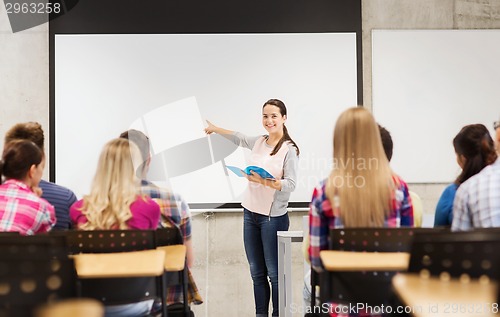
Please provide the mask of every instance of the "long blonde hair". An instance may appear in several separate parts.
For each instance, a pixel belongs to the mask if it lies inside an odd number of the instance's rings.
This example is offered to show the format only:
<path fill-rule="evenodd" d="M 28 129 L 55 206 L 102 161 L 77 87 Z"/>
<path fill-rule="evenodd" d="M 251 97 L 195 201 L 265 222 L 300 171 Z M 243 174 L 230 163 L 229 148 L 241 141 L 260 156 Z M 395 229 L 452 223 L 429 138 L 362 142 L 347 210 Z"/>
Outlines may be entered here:
<path fill-rule="evenodd" d="M 84 230 L 107 229 L 127 229 L 126 223 L 132 216 L 130 206 L 137 198 L 139 186 L 139 180 L 135 175 L 136 168 L 141 162 L 141 156 L 139 150 L 136 145 L 126 139 L 118 138 L 110 141 L 105 145 L 100 155 L 96 172 L 92 184 L 91 191 L 89 195 L 84 196 L 83 200 L 82 213 L 87 217 L 87 222 L 79 228 Z"/>
<path fill-rule="evenodd" d="M 389 212 L 391 207 L 391 193 L 394 189 L 394 183 L 390 166 L 382 146 L 381 139 L 378 127 L 373 117 L 369 111 L 361 107 L 354 107 L 345 111 L 339 116 L 334 130 L 333 147 L 333 168 L 326 185 L 326 194 L 334 209 L 338 211 L 341 219 L 345 227 L 382 227 L 386 216 Z"/>

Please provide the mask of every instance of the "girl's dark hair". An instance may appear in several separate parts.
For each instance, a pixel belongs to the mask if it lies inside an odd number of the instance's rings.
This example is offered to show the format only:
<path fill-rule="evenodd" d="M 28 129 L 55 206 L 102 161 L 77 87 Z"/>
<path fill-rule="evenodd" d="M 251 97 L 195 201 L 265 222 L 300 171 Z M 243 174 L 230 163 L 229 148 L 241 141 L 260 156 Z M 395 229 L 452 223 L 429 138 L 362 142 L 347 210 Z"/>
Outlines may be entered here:
<path fill-rule="evenodd" d="M 9 142 L 5 145 L 0 164 L 0 175 L 4 175 L 6 179 L 12 179 L 21 180 L 25 178 L 32 165 L 38 166 L 41 162 L 43 158 L 43 153 L 37 145 L 31 141 L 27 140 L 15 140 Z"/>
<path fill-rule="evenodd" d="M 453 144 L 457 155 L 463 155 L 466 159 L 461 173 L 454 182 L 459 186 L 472 176 L 478 173 L 486 166 L 494 162 L 497 158 L 497 154 L 495 149 L 494 142 L 485 126 L 481 124 L 474 124 L 463 127 L 453 140 Z"/>
<path fill-rule="evenodd" d="M 296 143 L 291 138 L 289 134 L 285 125 L 283 125 L 283 136 L 276 145 L 270 155 L 275 155 L 279 150 L 284 142 L 287 141 L 291 142 L 292 144 L 296 149 L 297 155 L 299 155 L 300 151 Z M 280 114 L 283 116 L 287 115 L 287 110 L 285 105 L 281 100 L 275 99 L 271 99 L 264 103 L 263 108 L 267 105 L 272 105 L 278 107 L 280 111 Z"/>

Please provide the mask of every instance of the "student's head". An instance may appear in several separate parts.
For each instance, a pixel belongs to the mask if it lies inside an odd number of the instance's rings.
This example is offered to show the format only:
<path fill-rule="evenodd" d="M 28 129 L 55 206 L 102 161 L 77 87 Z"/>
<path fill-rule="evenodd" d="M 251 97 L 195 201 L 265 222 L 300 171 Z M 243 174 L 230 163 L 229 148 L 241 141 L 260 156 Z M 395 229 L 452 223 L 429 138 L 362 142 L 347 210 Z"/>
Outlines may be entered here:
<path fill-rule="evenodd" d="M 374 158 L 387 160 L 384 150 L 382 146 L 381 138 L 378 126 L 370 112 L 362 107 L 353 107 L 343 112 L 337 120 L 334 132 L 333 146 L 334 148 L 334 158 L 346 161 L 353 157 L 358 158 L 367 159 Z"/>
<path fill-rule="evenodd" d="M 84 197 L 84 204 L 81 211 L 87 216 L 88 222 L 81 228 L 86 230 L 119 228 L 126 229 L 126 221 L 131 218 L 130 205 L 135 201 L 138 191 L 139 181 L 135 173 L 136 168 L 142 161 L 141 155 L 137 146 L 132 142 L 123 138 L 119 138 L 109 141 L 103 148 L 99 158 L 96 172 L 93 180 L 90 194 Z"/>
<path fill-rule="evenodd" d="M 32 187 L 37 187 L 42 176 L 45 165 L 44 154 L 36 144 L 28 140 L 14 140 L 5 144 L 0 165 L 0 174 L 4 176 L 7 179 L 13 179 L 21 181 Z"/>
<path fill-rule="evenodd" d="M 393 177 L 388 160 L 382 146 L 379 128 L 370 112 L 362 107 L 354 107 L 346 110 L 339 117 L 334 128 L 333 145 L 333 168 L 328 180 L 325 193 L 331 202 L 340 201 L 340 217 L 346 227 L 364 226 L 369 227 L 382 226 L 386 215 L 390 209 L 390 200 L 393 181 Z"/>
<path fill-rule="evenodd" d="M 137 181 L 134 171 L 136 166 L 142 161 L 141 155 L 138 148 L 134 143 L 122 138 L 118 138 L 110 141 L 104 146 L 100 155 L 96 172 L 95 179 L 98 185 L 104 185 L 110 189 L 114 186 L 121 183 L 132 184 Z"/>
<path fill-rule="evenodd" d="M 462 167 L 462 172 L 455 181 L 458 186 L 471 177 L 479 172 L 486 166 L 494 162 L 497 157 L 494 142 L 485 126 L 481 124 L 474 124 L 463 127 L 453 140 L 453 144 L 457 157 L 457 163 Z"/>
<path fill-rule="evenodd" d="M 136 144 L 140 151 L 142 159 L 142 163 L 139 169 L 141 177 L 145 178 L 149 164 L 151 159 L 150 150 L 150 142 L 148 137 L 142 132 L 134 129 L 130 129 L 120 134 L 120 138 L 123 138 L 131 141 Z"/>
<path fill-rule="evenodd" d="M 384 150 L 385 153 L 388 160 L 389 161 L 391 161 L 393 153 L 393 143 L 391 135 L 389 131 L 384 127 L 382 127 L 379 123 L 378 125 L 379 129 L 382 143 Z"/>
<path fill-rule="evenodd" d="M 271 153 L 272 156 L 277 153 L 281 147 L 284 141 L 288 141 L 292 143 L 296 149 L 298 155 L 300 152 L 298 147 L 294 141 L 291 138 L 285 125 L 287 117 L 287 109 L 285 105 L 281 100 L 275 99 L 270 99 L 263 104 L 262 111 L 262 124 L 269 134 L 284 134 L 280 140 Z"/>
<path fill-rule="evenodd" d="M 26 122 L 24 123 L 19 123 L 10 128 L 7 132 L 5 136 L 5 144 L 9 143 L 10 141 L 24 139 L 29 140 L 36 144 L 44 152 L 44 132 L 41 125 L 37 122 Z"/>

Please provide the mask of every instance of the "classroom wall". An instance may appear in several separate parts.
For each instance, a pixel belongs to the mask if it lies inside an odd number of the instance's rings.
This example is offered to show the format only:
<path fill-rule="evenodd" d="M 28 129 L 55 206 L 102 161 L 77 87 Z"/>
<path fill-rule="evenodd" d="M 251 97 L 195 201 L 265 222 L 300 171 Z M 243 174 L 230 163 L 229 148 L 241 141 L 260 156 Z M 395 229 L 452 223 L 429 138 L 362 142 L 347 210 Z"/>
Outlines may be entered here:
<path fill-rule="evenodd" d="M 48 133 L 49 78 L 48 25 L 46 24 L 18 33 L 13 34 L 8 19 L 3 3 L 0 7 L 0 137 L 0 145 L 3 149 L 3 135 L 14 123 L 26 121 L 39 121 Z M 48 151 L 48 142 L 45 149 Z"/>
<path fill-rule="evenodd" d="M 193 238 L 196 255 L 195 267 L 193 271 L 200 289 L 206 300 L 205 304 L 194 308 L 197 316 L 253 316 L 253 300 L 251 280 L 243 248 L 242 235 L 242 213 L 226 213 L 206 214 L 200 213 L 193 216 Z M 37 120 L 43 125 L 48 137 L 49 74 L 48 65 L 48 28 L 46 24 L 18 33 L 12 34 L 4 6 L 0 6 L 0 135 L 3 136 L 6 130 L 16 122 Z M 500 0 L 363 0 L 363 36 L 364 102 L 366 107 L 371 107 L 371 29 L 443 29 L 500 28 Z M 445 184 L 410 184 L 410 188 L 419 194 L 423 201 L 425 212 L 431 214 Z M 293 249 L 294 304 L 300 305 L 302 282 L 302 259 L 300 244 L 294 244 Z M 291 212 L 291 230 L 301 230 L 303 212 Z M 1 147 L 4 141 L 0 140 Z"/>

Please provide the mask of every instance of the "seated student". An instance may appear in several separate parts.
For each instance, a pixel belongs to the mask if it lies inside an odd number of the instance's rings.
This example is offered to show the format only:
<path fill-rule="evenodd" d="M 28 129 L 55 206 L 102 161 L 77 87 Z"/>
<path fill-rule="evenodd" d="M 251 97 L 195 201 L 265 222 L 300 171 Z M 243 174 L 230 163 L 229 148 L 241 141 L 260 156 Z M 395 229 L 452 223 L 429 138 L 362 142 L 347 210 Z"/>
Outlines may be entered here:
<path fill-rule="evenodd" d="M 1 161 L 0 162 L 0 184 L 1 182 L 1 176 L 5 176 L 5 182 L 0 185 L 0 231 L 14 232 L 18 232 L 23 235 L 32 235 L 43 232 L 49 232 L 56 222 L 54 208 L 44 199 L 40 197 L 41 191 L 38 185 L 42 176 L 45 163 L 45 158 L 42 151 L 32 142 L 27 140 L 16 140 L 5 144 Z"/>
<path fill-rule="evenodd" d="M 409 192 L 413 208 L 414 222 L 414 227 L 421 227 L 422 225 L 423 212 L 423 208 L 421 200 L 419 196 L 413 191 L 409 190 Z M 389 162 L 391 161 L 393 153 L 393 143 L 391 135 L 389 131 L 385 128 L 380 125 L 378 125 L 381 137 L 382 144 L 386 155 Z"/>
<path fill-rule="evenodd" d="M 329 230 L 335 228 L 348 227 L 388 227 L 413 226 L 413 210 L 406 183 L 392 171 L 383 149 L 377 124 L 369 111 L 361 107 L 355 107 L 345 111 L 339 116 L 334 130 L 333 151 L 333 168 L 329 177 L 323 181 L 314 189 L 309 214 L 309 233 L 310 241 L 309 254 L 312 267 L 319 272 L 323 271 L 320 255 L 320 251 L 328 248 Z"/>
<path fill-rule="evenodd" d="M 464 230 L 469 230 L 473 228 L 494 227 L 500 227 L 500 159 L 497 157 L 491 164 L 484 167 L 480 172 L 466 180 L 458 187 L 453 204 L 453 219 L 451 228 L 455 231 Z M 500 125 L 496 121 L 494 127 L 496 131 L 497 141 L 497 150 L 500 149 Z M 488 149 L 491 145 L 491 138 L 488 133 L 482 137 L 486 139 L 481 142 L 482 147 L 488 145 Z M 493 159 L 493 154 L 487 150 L 488 155 Z"/>
<path fill-rule="evenodd" d="M 71 219 L 78 229 L 87 230 L 112 229 L 156 229 L 160 218 L 160 207 L 150 198 L 139 194 L 139 180 L 135 175 L 135 168 L 141 160 L 139 150 L 135 144 L 124 139 L 113 139 L 104 146 L 99 159 L 96 173 L 92 182 L 90 194 L 85 196 L 71 207 L 70 212 Z M 130 316 L 146 316 L 151 311 L 153 300 L 149 300 L 125 305 L 105 306 L 106 317 L 115 316 L 125 317 Z"/>
<path fill-rule="evenodd" d="M 135 175 L 134 162 L 140 162 L 140 154 L 136 145 L 124 139 L 113 139 L 104 146 L 99 159 L 96 173 L 92 182 L 90 195 L 85 195 L 83 199 L 78 201 L 71 206 L 70 213 L 71 219 L 78 229 L 90 230 L 99 229 L 156 229 L 160 218 L 160 208 L 150 197 L 138 195 L 139 187 L 139 180 Z"/>
<path fill-rule="evenodd" d="M 51 182 L 41 179 L 39 185 L 42 190 L 42 197 L 55 207 L 56 223 L 52 230 L 64 230 L 71 229 L 71 221 L 69 215 L 69 210 L 72 204 L 76 202 L 77 199 L 74 193 L 70 190 L 64 187 Z M 44 153 L 44 132 L 40 124 L 36 122 L 27 122 L 25 123 L 19 123 L 10 128 L 5 135 L 5 144 L 11 141 L 19 139 L 26 139 L 34 142 Z"/>
<path fill-rule="evenodd" d="M 186 201 L 178 194 L 164 188 L 159 187 L 146 179 L 151 161 L 150 143 L 149 139 L 143 132 L 131 129 L 122 133 L 120 137 L 133 141 L 138 147 L 141 153 L 142 161 L 139 170 L 141 181 L 141 193 L 150 197 L 160 206 L 161 214 L 161 218 L 160 227 L 176 227 L 180 229 L 186 247 L 188 268 L 191 268 L 194 262 L 194 255 L 191 237 L 191 215 L 189 207 Z M 188 302 L 195 304 L 201 304 L 203 302 L 193 278 L 189 269 Z M 177 285 L 169 287 L 167 302 L 169 304 L 178 303 L 183 301 L 183 293 L 182 286 Z"/>
<path fill-rule="evenodd" d="M 463 127 L 453 140 L 453 144 L 455 151 L 458 165 L 462 168 L 462 171 L 455 181 L 445 188 L 436 206 L 434 226 L 451 226 L 453 218 L 453 203 L 456 192 L 460 185 L 474 175 L 478 173 L 486 166 L 492 163 L 496 160 L 497 156 L 494 145 L 494 142 L 485 126 L 481 124 L 471 124 Z"/>

